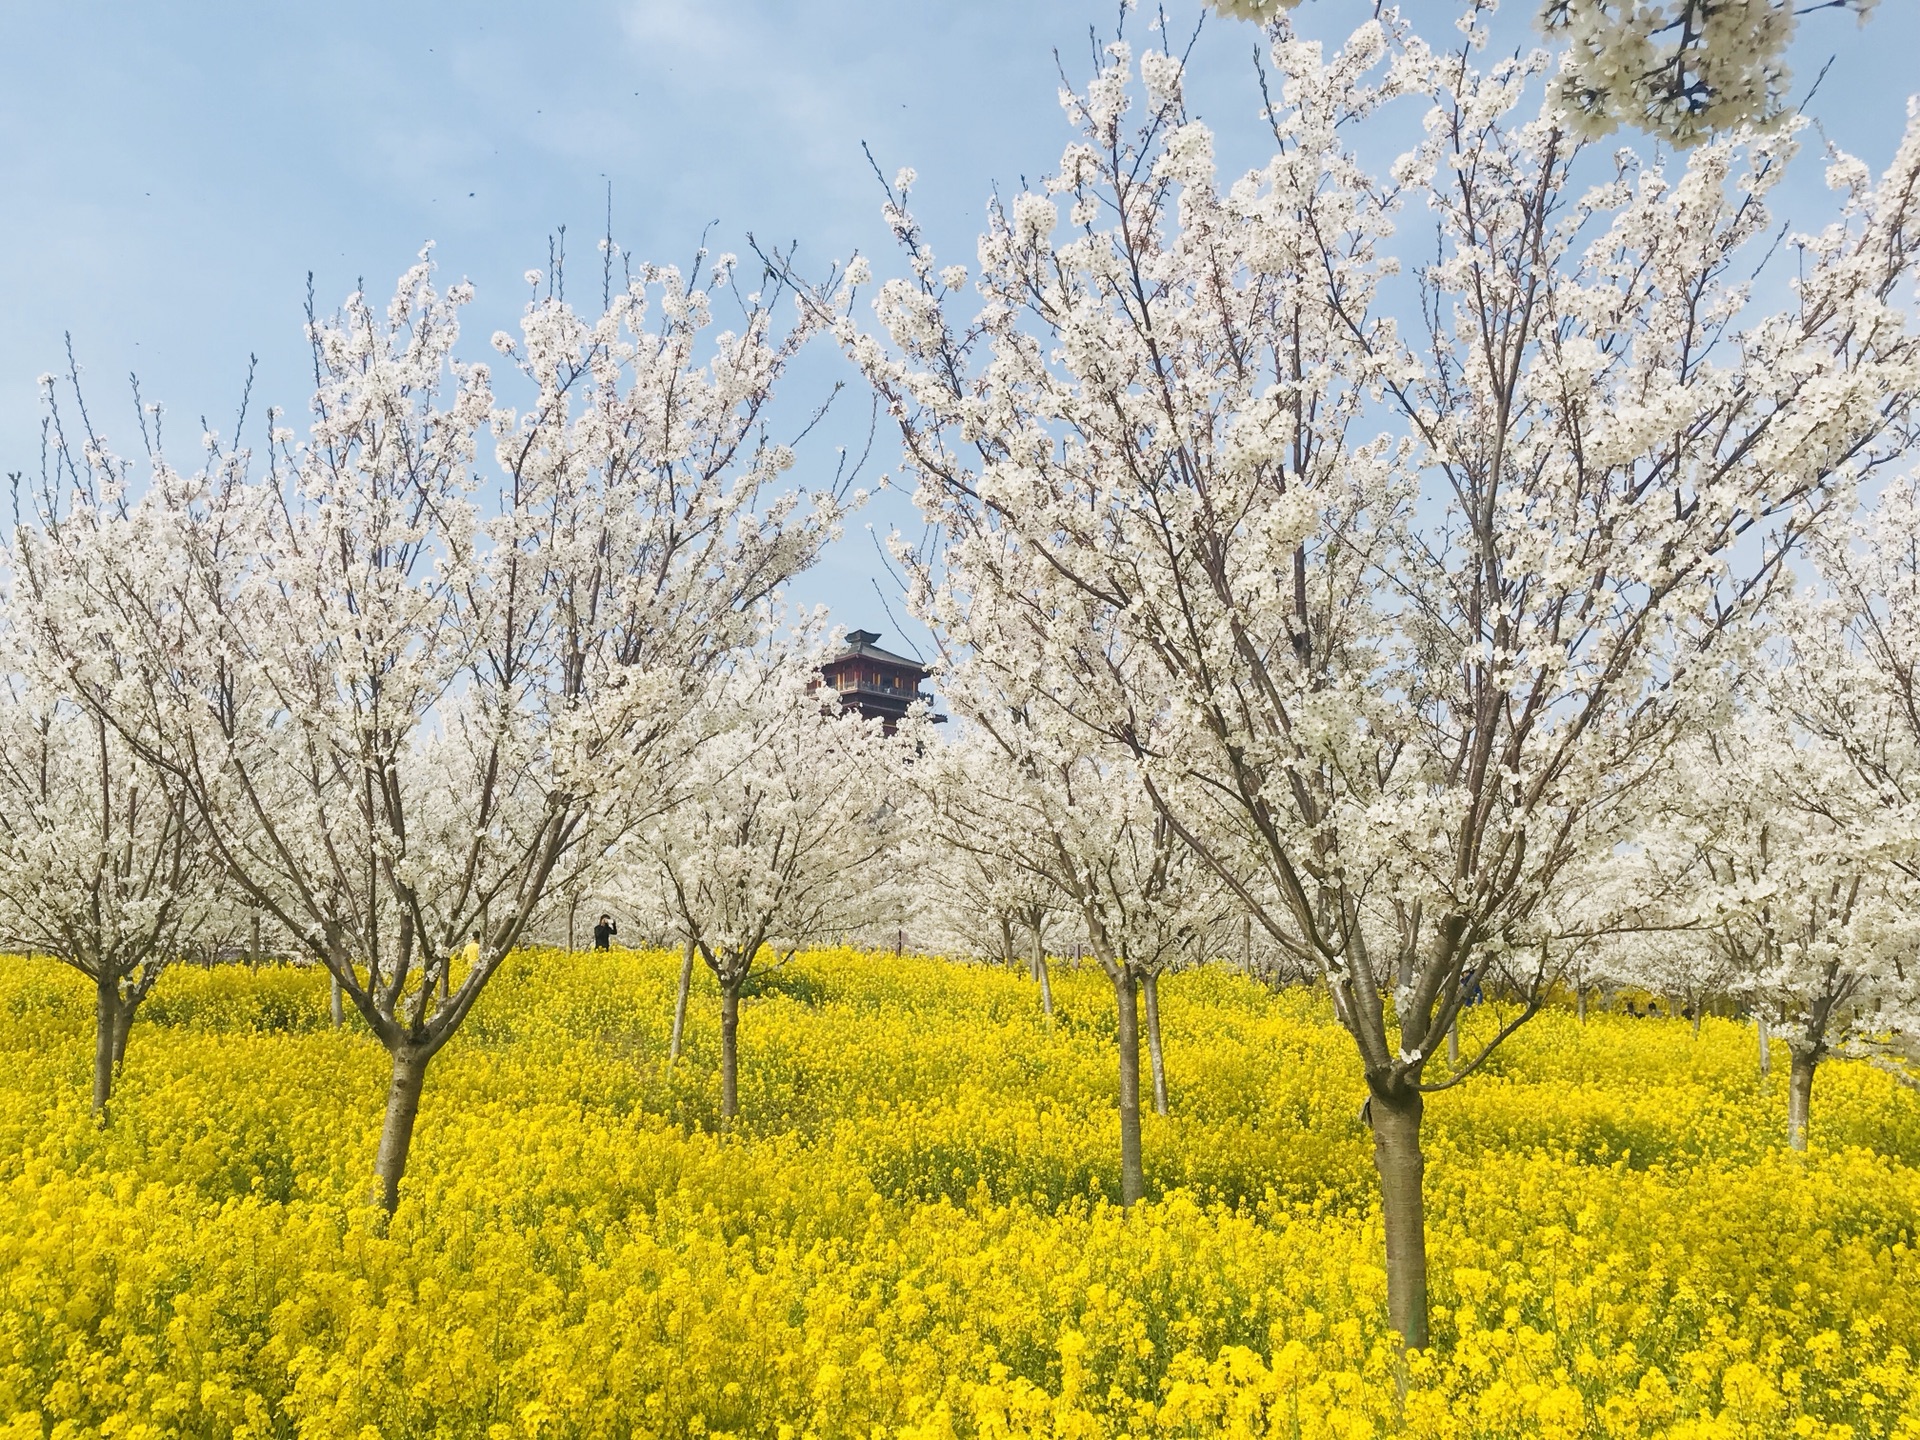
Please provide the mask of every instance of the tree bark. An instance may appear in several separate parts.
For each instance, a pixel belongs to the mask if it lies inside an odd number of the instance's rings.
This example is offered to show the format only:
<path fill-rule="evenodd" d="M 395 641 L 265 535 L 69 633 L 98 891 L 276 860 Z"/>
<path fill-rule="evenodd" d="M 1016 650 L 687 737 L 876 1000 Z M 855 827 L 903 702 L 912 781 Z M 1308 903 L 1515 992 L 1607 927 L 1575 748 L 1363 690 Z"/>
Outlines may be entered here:
<path fill-rule="evenodd" d="M 338 978 L 330 976 L 330 1017 L 333 1028 L 340 1029 L 344 1022 L 344 997 L 342 985 Z"/>
<path fill-rule="evenodd" d="M 1157 993 L 1158 973 L 1142 976 L 1140 987 L 1145 1015 L 1147 1042 L 1150 1064 L 1155 1114 L 1164 1117 L 1169 1114 L 1168 1090 L 1161 1038 Z"/>
<path fill-rule="evenodd" d="M 406 1168 L 429 1057 L 408 1047 L 393 1053 L 389 1094 L 375 1168 L 378 1188 L 375 1199 L 389 1215 L 397 1208 L 400 1184 Z"/>
<path fill-rule="evenodd" d="M 1459 1014 L 1457 1008 L 1449 1026 L 1447 1048 L 1447 1059 L 1450 1067 L 1458 1067 L 1460 1052 L 1460 1037 Z"/>
<path fill-rule="evenodd" d="M 1807 1149 L 1810 1120 L 1810 1106 L 1817 1060 L 1813 1055 L 1797 1051 L 1792 1056 L 1789 1084 L 1788 1105 L 1788 1141 L 1793 1150 L 1803 1152 Z"/>
<path fill-rule="evenodd" d="M 1577 985 L 1576 990 L 1576 1011 L 1578 1023 L 1585 1025 L 1587 1018 L 1587 991 L 1585 985 Z"/>
<path fill-rule="evenodd" d="M 1122 1201 L 1129 1208 L 1144 1196 L 1144 1179 L 1142 1166 L 1139 1091 L 1139 1021 L 1137 979 L 1130 967 L 1121 966 L 1114 979 L 1118 1008 L 1119 1102 L 1121 1137 Z"/>
<path fill-rule="evenodd" d="M 126 1049 L 137 1002 L 131 1001 L 121 1001 L 116 1018 L 113 1046 L 113 1072 L 116 1080 L 123 1068 Z"/>
<path fill-rule="evenodd" d="M 669 1064 L 677 1061 L 681 1053 L 684 1025 L 689 999 L 696 948 L 695 942 L 690 938 L 686 944 L 678 980 L 675 1007 L 670 1036 Z"/>
<path fill-rule="evenodd" d="M 1412 1087 L 1377 1088 L 1370 1083 L 1369 1116 L 1374 1139 L 1374 1158 L 1381 1185 L 1386 1245 L 1389 1317 L 1405 1349 L 1424 1349 L 1427 1344 L 1427 1267 L 1424 1227 L 1424 1159 L 1421 1144 L 1423 1096 Z"/>
<path fill-rule="evenodd" d="M 1047 959 L 1045 953 L 1042 933 L 1036 925 L 1033 929 L 1032 968 L 1033 974 L 1040 987 L 1041 1006 L 1043 1015 L 1052 1018 L 1054 1010 Z"/>
<path fill-rule="evenodd" d="M 92 1101 L 92 1110 L 97 1119 L 105 1119 L 113 1085 L 115 1049 L 121 1004 L 116 980 L 102 979 L 96 982 L 96 1041 Z"/>
<path fill-rule="evenodd" d="M 723 982 L 721 1038 L 722 1042 L 721 1067 L 721 1113 L 723 1124 L 729 1127 L 737 1115 L 737 1039 L 739 1004 L 739 983 L 727 984 Z"/>
<path fill-rule="evenodd" d="M 1769 1029 L 1764 1011 L 1756 1014 L 1756 1024 L 1759 1058 L 1759 1074 L 1764 1078 L 1770 1075 Z"/>

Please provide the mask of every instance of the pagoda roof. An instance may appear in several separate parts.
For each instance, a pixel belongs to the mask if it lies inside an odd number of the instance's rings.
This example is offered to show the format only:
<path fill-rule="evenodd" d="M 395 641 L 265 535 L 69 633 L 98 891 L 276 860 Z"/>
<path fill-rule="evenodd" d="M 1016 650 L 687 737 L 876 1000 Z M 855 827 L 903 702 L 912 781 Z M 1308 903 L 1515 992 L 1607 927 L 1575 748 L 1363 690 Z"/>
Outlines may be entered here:
<path fill-rule="evenodd" d="M 914 670 L 923 676 L 929 673 L 929 667 L 920 661 L 894 653 L 878 646 L 879 632 L 852 630 L 846 634 L 846 648 L 826 663 L 833 664 L 855 658 L 870 659 Z"/>

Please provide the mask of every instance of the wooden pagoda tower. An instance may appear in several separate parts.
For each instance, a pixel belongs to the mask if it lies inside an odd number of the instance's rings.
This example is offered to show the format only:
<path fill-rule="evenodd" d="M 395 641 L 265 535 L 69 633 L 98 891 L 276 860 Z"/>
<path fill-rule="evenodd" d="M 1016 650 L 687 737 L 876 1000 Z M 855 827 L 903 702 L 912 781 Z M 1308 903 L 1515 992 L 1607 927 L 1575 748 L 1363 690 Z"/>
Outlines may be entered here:
<path fill-rule="evenodd" d="M 839 693 L 843 707 L 867 717 L 882 719 L 886 733 L 892 733 L 911 705 L 918 701 L 932 702 L 932 696 L 918 689 L 930 670 L 919 662 L 878 647 L 879 633 L 855 629 L 846 635 L 846 649 L 821 666 L 822 681 Z M 937 723 L 946 717 L 933 716 Z"/>

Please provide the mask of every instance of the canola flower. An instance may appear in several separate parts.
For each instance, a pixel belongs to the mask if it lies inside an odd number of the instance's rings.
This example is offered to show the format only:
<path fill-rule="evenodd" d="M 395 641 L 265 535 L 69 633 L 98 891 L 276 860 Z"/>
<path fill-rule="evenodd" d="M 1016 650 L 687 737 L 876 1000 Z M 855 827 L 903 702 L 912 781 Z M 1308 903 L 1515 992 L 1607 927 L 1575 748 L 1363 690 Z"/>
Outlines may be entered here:
<path fill-rule="evenodd" d="M 1919 1098 L 1870 1066 L 1833 1064 L 1809 1156 L 1781 1148 L 1784 1083 L 1757 1076 L 1748 1028 L 1549 1013 L 1519 1033 L 1485 1080 L 1435 1098 L 1429 1179 L 1435 1342 L 1402 1366 L 1385 1315 L 1380 1232 L 1358 1095 L 1340 1091 L 1345 1038 L 1312 992 L 1268 993 L 1226 972 L 1174 976 L 1163 999 L 1174 1114 L 1146 1120 L 1147 1201 L 1119 1209 L 1110 984 L 1094 972 L 1056 974 L 1057 1021 L 1038 1016 L 1032 984 L 1004 971 L 838 950 L 802 956 L 743 1006 L 740 1125 L 717 1128 L 718 995 L 699 993 L 681 1064 L 664 1064 L 677 955 L 525 956 L 491 988 L 428 1095 L 400 1207 L 383 1234 L 364 1198 L 386 1057 L 364 1031 L 329 1029 L 324 976 L 294 970 L 171 972 L 147 1005 L 113 1116 L 103 1129 L 87 1115 L 85 990 L 48 963 L 9 961 L 0 978 L 0 1437 L 414 1437 L 1041 1437 L 1920 1436 Z"/>

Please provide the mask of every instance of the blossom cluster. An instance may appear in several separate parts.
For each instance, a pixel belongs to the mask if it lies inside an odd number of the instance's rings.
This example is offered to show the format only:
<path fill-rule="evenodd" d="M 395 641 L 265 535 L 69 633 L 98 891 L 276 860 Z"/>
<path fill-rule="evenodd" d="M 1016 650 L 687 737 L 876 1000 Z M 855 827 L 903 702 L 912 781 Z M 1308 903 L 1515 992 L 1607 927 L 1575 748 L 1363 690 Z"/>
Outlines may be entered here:
<path fill-rule="evenodd" d="M 1802 9 L 1834 8 L 1849 11 L 1863 24 L 1879 0 L 1829 0 L 1828 5 L 1797 8 L 1787 0 L 1541 0 L 1538 26 L 1562 49 L 1555 91 L 1571 130 L 1596 139 L 1624 125 L 1685 146 L 1737 125 L 1776 121 L 1786 107 L 1791 73 L 1784 61 Z M 1233 18 L 1267 24 L 1297 6 L 1299 0 L 1208 0 L 1214 10 Z M 1474 0 L 1458 23 L 1473 43 L 1484 47 L 1493 2 Z"/>

